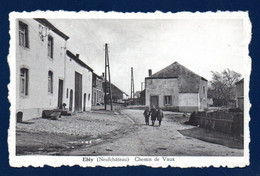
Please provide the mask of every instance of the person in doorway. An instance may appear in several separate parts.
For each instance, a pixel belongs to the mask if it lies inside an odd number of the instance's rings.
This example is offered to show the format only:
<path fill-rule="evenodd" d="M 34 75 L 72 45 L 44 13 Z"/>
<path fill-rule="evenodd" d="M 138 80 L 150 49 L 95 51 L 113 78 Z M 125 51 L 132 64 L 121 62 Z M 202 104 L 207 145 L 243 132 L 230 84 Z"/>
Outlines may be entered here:
<path fill-rule="evenodd" d="M 163 112 L 160 107 L 158 107 L 157 114 L 157 119 L 159 122 L 159 126 L 161 126 L 161 122 L 164 116 Z"/>
<path fill-rule="evenodd" d="M 145 121 L 146 125 L 149 125 L 149 121 L 150 111 L 148 105 L 145 109 L 144 113 L 143 114 L 144 118 L 145 116 Z"/>
<path fill-rule="evenodd" d="M 157 111 L 154 106 L 152 106 L 151 111 L 151 116 L 152 126 L 154 126 L 155 121 L 157 117 Z"/>

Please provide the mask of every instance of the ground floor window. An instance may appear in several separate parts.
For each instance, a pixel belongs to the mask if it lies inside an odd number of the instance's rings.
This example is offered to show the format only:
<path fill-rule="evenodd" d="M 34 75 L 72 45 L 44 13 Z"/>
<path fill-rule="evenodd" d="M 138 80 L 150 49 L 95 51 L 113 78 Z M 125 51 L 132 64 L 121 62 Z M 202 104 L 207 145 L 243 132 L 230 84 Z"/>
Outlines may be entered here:
<path fill-rule="evenodd" d="M 48 73 L 48 91 L 49 93 L 53 93 L 53 73 L 54 72 L 50 71 Z"/>
<path fill-rule="evenodd" d="M 21 95 L 27 96 L 28 94 L 28 74 L 29 70 L 26 68 L 21 68 L 20 71 L 20 91 Z"/>
<path fill-rule="evenodd" d="M 172 96 L 164 96 L 164 105 L 172 105 Z"/>

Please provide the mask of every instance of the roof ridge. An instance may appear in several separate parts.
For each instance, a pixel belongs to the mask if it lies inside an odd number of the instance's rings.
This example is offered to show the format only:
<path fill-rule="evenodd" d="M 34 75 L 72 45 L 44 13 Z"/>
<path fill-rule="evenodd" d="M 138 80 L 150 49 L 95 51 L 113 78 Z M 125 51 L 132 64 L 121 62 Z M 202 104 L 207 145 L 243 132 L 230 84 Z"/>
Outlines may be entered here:
<path fill-rule="evenodd" d="M 201 78 L 202 79 L 206 80 L 206 79 L 194 72 L 181 64 L 178 62 L 176 61 L 171 64 L 165 67 L 159 71 L 155 73 L 148 77 L 152 77 L 161 72 L 163 72 L 163 70 L 167 70 L 166 69 L 175 65 L 179 66 L 183 68 L 189 72 Z"/>
<path fill-rule="evenodd" d="M 79 64 L 84 67 L 91 71 L 91 72 L 95 71 L 83 61 L 80 59 L 69 50 L 66 50 L 66 54 L 74 60 Z"/>

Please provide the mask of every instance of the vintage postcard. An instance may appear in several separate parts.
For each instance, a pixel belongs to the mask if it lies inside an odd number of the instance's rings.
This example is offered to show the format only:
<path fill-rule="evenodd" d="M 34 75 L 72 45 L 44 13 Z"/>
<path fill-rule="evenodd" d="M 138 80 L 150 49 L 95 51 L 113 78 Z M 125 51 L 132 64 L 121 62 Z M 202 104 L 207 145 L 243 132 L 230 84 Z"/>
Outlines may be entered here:
<path fill-rule="evenodd" d="M 251 25 L 248 12 L 195 12 L 163 13 L 158 11 L 151 13 L 90 12 L 37 11 L 33 12 L 10 12 L 10 52 L 8 59 L 10 69 L 9 100 L 11 104 L 10 111 L 10 124 L 8 140 L 9 148 L 9 159 L 11 167 L 42 167 L 46 165 L 58 167 L 63 165 L 89 167 L 101 166 L 106 167 L 131 166 L 170 167 L 244 167 L 249 165 L 249 147 L 250 139 L 249 126 L 250 116 L 249 85 L 251 69 L 251 59 L 249 55 L 249 46 L 251 38 Z"/>

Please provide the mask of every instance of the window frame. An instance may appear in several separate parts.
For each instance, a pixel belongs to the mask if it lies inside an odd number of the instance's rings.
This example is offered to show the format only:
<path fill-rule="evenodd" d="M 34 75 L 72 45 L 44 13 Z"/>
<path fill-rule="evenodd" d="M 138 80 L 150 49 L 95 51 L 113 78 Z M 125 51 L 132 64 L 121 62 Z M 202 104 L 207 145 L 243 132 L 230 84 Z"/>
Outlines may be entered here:
<path fill-rule="evenodd" d="M 20 68 L 20 95 L 24 97 L 28 97 L 29 93 L 29 69 L 24 67 Z"/>
<path fill-rule="evenodd" d="M 18 26 L 19 24 L 18 32 L 19 30 L 18 34 L 19 38 L 18 41 L 19 39 L 19 44 L 20 46 L 25 48 L 29 48 L 29 29 L 27 24 L 21 21 L 19 21 Z"/>
<path fill-rule="evenodd" d="M 172 104 L 172 96 L 170 95 L 165 95 L 164 98 L 164 105 L 167 106 L 171 106 Z"/>
<path fill-rule="evenodd" d="M 49 58 L 53 59 L 54 47 L 54 40 L 52 36 L 50 35 L 48 35 L 47 48 L 47 54 Z"/>
<path fill-rule="evenodd" d="M 53 71 L 49 70 L 48 73 L 48 92 L 49 94 L 53 94 Z"/>

